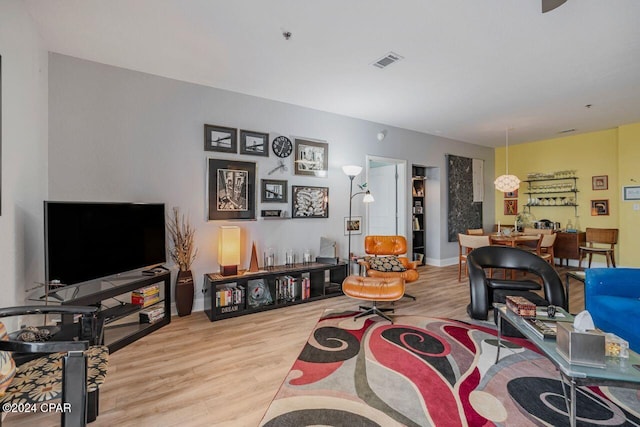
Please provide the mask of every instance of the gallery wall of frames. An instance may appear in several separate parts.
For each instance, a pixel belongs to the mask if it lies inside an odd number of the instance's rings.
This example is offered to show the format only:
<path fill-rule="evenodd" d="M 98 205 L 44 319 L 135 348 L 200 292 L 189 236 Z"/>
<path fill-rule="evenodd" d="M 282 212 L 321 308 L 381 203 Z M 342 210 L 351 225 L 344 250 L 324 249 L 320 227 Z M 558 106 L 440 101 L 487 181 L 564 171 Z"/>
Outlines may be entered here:
<path fill-rule="evenodd" d="M 293 179 L 291 185 L 287 179 L 276 179 L 290 174 L 289 169 L 293 164 L 293 177 L 311 176 L 321 178 L 327 178 L 329 149 L 328 143 L 310 138 L 289 137 L 282 135 L 278 135 L 271 139 L 269 133 L 208 124 L 204 124 L 204 148 L 205 152 L 235 154 L 232 159 L 211 157 L 207 158 L 207 198 L 208 220 L 255 220 L 257 216 L 257 197 L 261 204 L 273 204 L 273 208 L 260 209 L 259 216 L 266 219 L 329 218 L 329 187 L 301 185 Z M 274 175 L 274 179 L 268 178 L 257 180 L 256 168 L 258 163 L 251 160 L 251 156 L 270 157 L 270 155 L 277 157 L 277 165 L 266 172 L 268 177 Z"/>

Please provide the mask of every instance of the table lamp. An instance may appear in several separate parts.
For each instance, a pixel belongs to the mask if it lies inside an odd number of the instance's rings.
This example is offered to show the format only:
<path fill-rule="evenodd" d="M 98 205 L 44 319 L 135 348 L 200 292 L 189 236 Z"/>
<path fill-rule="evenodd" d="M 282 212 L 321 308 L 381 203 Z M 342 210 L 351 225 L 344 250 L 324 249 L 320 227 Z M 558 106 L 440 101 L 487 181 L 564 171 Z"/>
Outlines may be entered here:
<path fill-rule="evenodd" d="M 220 274 L 224 276 L 238 275 L 238 266 L 240 263 L 240 228 L 237 226 L 220 226 L 218 253 L 218 261 L 220 265 Z"/>

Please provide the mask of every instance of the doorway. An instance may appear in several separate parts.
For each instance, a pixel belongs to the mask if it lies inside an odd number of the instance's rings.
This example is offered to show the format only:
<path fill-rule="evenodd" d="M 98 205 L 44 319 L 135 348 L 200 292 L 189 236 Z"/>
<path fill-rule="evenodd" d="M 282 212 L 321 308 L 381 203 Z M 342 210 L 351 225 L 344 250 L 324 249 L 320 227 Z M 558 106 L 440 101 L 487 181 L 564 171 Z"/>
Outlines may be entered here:
<path fill-rule="evenodd" d="M 407 181 L 407 162 L 404 160 L 372 156 L 367 155 L 366 170 L 368 187 L 375 199 L 375 203 L 367 204 L 367 235 L 401 235 L 407 238 L 407 199 L 406 195 Z"/>

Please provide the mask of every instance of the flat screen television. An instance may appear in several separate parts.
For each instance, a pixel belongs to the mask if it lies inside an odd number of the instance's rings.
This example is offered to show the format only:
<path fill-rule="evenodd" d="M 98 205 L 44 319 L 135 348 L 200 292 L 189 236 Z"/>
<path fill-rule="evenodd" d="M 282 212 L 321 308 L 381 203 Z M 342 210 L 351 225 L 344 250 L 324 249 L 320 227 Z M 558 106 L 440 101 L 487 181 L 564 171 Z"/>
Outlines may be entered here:
<path fill-rule="evenodd" d="M 165 204 L 114 203 L 92 202 L 63 202 L 45 201 L 44 206 L 45 258 L 45 280 L 49 283 L 55 280 L 64 285 L 76 284 L 148 267 L 156 266 L 166 262 L 165 227 Z"/>

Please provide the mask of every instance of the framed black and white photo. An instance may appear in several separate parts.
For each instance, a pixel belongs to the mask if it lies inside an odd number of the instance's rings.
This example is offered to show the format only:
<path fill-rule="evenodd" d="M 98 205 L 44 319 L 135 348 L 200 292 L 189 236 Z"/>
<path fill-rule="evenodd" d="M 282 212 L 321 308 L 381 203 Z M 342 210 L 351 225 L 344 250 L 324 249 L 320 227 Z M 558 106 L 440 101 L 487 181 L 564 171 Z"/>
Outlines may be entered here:
<path fill-rule="evenodd" d="M 287 180 L 277 180 L 261 179 L 261 201 L 265 203 L 284 203 L 288 202 L 287 191 Z"/>
<path fill-rule="evenodd" d="M 252 162 L 246 162 L 217 159 L 208 159 L 208 220 L 224 220 L 235 219 L 240 220 L 255 219 L 255 194 L 256 164 Z"/>
<path fill-rule="evenodd" d="M 598 200 L 591 200 L 591 216 L 609 216 L 609 199 L 600 199 Z"/>
<path fill-rule="evenodd" d="M 237 153 L 237 129 L 213 125 L 205 124 L 204 129 L 205 136 L 204 139 L 204 147 L 205 151 L 210 151 L 232 153 Z"/>
<path fill-rule="evenodd" d="M 350 220 L 348 216 L 344 218 L 344 235 L 349 235 L 349 234 L 353 235 L 362 234 L 362 216 L 352 216 Z"/>
<path fill-rule="evenodd" d="M 292 186 L 292 218 L 328 218 L 329 214 L 328 205 L 328 197 L 329 187 Z"/>
<path fill-rule="evenodd" d="M 301 139 L 295 139 L 295 152 L 294 173 L 297 175 L 303 175 L 323 177 L 327 177 L 328 167 L 328 144 L 323 142 L 310 141 Z"/>
<path fill-rule="evenodd" d="M 240 154 L 244 154 L 268 157 L 269 155 L 269 137 L 268 133 L 263 133 L 245 130 L 240 130 Z"/>

